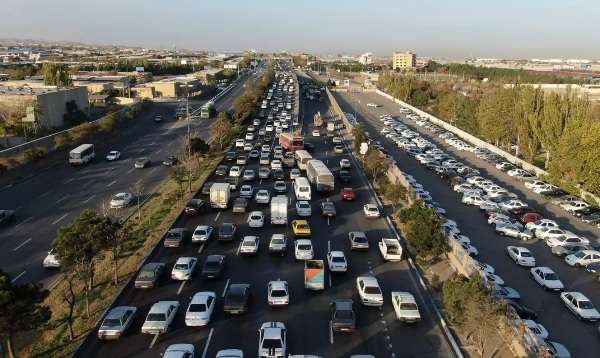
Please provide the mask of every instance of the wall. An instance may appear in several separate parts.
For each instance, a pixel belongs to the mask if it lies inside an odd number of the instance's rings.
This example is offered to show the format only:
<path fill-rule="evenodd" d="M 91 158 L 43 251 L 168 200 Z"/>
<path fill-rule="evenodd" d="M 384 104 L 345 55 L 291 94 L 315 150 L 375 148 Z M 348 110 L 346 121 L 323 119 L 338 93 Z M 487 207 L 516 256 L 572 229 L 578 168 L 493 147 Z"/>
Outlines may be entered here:
<path fill-rule="evenodd" d="M 77 108 L 87 114 L 89 114 L 89 106 L 88 93 L 86 87 L 74 87 L 76 88 L 65 89 L 55 92 L 51 92 L 44 94 L 38 95 L 37 100 L 40 106 L 41 112 L 38 116 L 41 126 L 54 128 L 61 127 L 65 124 L 63 118 L 63 117 L 66 112 L 66 103 L 70 101 L 75 101 Z"/>

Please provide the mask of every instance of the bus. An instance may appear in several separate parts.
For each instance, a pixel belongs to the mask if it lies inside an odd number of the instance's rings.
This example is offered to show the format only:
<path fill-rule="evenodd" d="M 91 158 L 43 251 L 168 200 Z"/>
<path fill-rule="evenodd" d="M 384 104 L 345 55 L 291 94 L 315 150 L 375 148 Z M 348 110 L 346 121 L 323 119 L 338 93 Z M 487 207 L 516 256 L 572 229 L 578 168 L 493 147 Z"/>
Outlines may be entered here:
<path fill-rule="evenodd" d="M 282 147 L 288 151 L 295 151 L 304 149 L 304 139 L 301 133 L 282 133 L 279 137 L 279 143 Z"/>
<path fill-rule="evenodd" d="M 297 164 L 300 170 L 306 170 L 306 163 L 313 158 L 312 157 L 306 150 L 296 150 L 295 153 Z"/>
<path fill-rule="evenodd" d="M 87 163 L 95 158 L 94 144 L 82 144 L 69 152 L 69 163 L 73 165 L 82 165 Z"/>
<path fill-rule="evenodd" d="M 209 101 L 202 106 L 200 112 L 200 118 L 203 119 L 207 119 L 211 117 L 214 113 L 215 109 L 214 107 L 214 103 L 211 101 Z"/>
<path fill-rule="evenodd" d="M 294 179 L 293 186 L 295 194 L 297 200 L 306 200 L 310 201 L 311 199 L 311 188 L 307 178 L 303 177 L 297 177 Z"/>
<path fill-rule="evenodd" d="M 334 190 L 335 183 L 335 179 L 333 175 L 327 166 L 320 160 L 312 159 L 307 162 L 306 168 L 307 175 L 309 182 L 313 184 L 318 192 L 325 192 Z"/>

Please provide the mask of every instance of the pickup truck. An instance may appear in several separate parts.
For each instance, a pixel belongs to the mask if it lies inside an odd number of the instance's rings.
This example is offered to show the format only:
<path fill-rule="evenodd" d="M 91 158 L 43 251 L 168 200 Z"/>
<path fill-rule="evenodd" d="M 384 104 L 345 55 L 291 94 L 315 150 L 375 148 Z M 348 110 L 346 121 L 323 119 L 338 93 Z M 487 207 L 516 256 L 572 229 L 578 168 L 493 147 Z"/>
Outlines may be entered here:
<path fill-rule="evenodd" d="M 397 239 L 386 238 L 382 238 L 378 245 L 380 251 L 384 260 L 389 261 L 400 261 L 402 258 L 402 254 L 403 252 L 402 247 Z"/>
<path fill-rule="evenodd" d="M 325 279 L 324 274 L 324 260 L 306 260 L 305 263 L 304 274 L 305 288 L 311 290 L 321 290 L 325 289 L 324 284 Z"/>

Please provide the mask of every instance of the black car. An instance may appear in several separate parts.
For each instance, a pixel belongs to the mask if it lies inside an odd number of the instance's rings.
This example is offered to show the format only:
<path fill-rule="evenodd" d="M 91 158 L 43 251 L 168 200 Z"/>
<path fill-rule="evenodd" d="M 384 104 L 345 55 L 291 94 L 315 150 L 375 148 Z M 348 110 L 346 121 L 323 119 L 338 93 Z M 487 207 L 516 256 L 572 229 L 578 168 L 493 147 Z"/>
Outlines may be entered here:
<path fill-rule="evenodd" d="M 336 209 L 333 201 L 322 201 L 320 204 L 321 212 L 322 216 L 327 217 L 335 217 L 336 215 Z"/>
<path fill-rule="evenodd" d="M 245 213 L 247 209 L 248 203 L 248 199 L 246 198 L 239 197 L 234 200 L 233 209 L 233 213 Z"/>
<path fill-rule="evenodd" d="M 250 152 L 248 156 L 251 159 L 258 159 L 260 156 L 260 152 L 257 150 L 255 149 L 251 151 Z"/>
<path fill-rule="evenodd" d="M 225 265 L 225 255 L 208 255 L 205 260 L 202 270 L 201 276 L 204 278 L 216 278 L 220 277 L 224 269 Z"/>
<path fill-rule="evenodd" d="M 162 162 L 163 165 L 168 166 L 173 166 L 177 164 L 178 160 L 175 156 L 170 156 Z"/>
<path fill-rule="evenodd" d="M 210 190 L 214 182 L 205 182 L 203 186 L 202 185 L 201 194 L 204 195 L 210 195 Z"/>
<path fill-rule="evenodd" d="M 230 151 L 225 154 L 225 159 L 228 161 L 232 161 L 236 160 L 237 156 L 237 152 L 233 151 Z"/>
<path fill-rule="evenodd" d="M 14 219 L 14 214 L 16 213 L 12 210 L 0 210 L 0 225 L 7 224 Z"/>
<path fill-rule="evenodd" d="M 188 215 L 195 215 L 199 214 L 200 210 L 204 206 L 205 202 L 204 200 L 194 198 L 189 201 L 186 205 L 184 209 L 185 214 Z"/>
<path fill-rule="evenodd" d="M 315 150 L 315 146 L 311 143 L 305 142 L 304 145 L 304 149 L 308 152 L 313 152 Z"/>
<path fill-rule="evenodd" d="M 229 167 L 225 165 L 220 165 L 216 168 L 215 173 L 215 175 L 222 176 L 227 176 L 229 171 Z"/>
<path fill-rule="evenodd" d="M 232 241 L 235 239 L 237 228 L 235 224 L 231 223 L 224 223 L 219 227 L 218 236 L 218 240 L 221 241 Z"/>
<path fill-rule="evenodd" d="M 350 171 L 346 170 L 340 170 L 338 174 L 339 180 L 344 183 L 347 183 L 351 181 L 352 177 Z"/>
<path fill-rule="evenodd" d="M 354 310 L 354 305 L 352 299 L 335 299 L 330 304 L 330 311 L 332 330 L 335 332 L 351 332 L 355 331 L 356 325 L 356 318 Z"/>
<path fill-rule="evenodd" d="M 537 319 L 537 313 L 531 309 L 525 306 L 520 303 L 513 300 L 505 300 L 506 304 L 514 309 L 519 317 L 522 319 L 526 319 L 535 320 Z"/>
<path fill-rule="evenodd" d="M 224 300 L 224 312 L 231 314 L 241 314 L 247 312 L 250 298 L 250 284 L 231 284 L 228 289 L 225 295 Z"/>
<path fill-rule="evenodd" d="M 597 276 L 600 276 L 600 262 L 595 262 L 588 264 L 585 268 L 587 272 L 589 272 Z"/>
<path fill-rule="evenodd" d="M 275 169 L 271 171 L 271 175 L 274 180 L 285 180 L 285 175 L 283 170 L 279 169 Z"/>
<path fill-rule="evenodd" d="M 165 263 L 151 262 L 144 265 L 139 271 L 134 283 L 134 288 L 150 288 L 154 287 L 158 285 L 164 273 Z"/>

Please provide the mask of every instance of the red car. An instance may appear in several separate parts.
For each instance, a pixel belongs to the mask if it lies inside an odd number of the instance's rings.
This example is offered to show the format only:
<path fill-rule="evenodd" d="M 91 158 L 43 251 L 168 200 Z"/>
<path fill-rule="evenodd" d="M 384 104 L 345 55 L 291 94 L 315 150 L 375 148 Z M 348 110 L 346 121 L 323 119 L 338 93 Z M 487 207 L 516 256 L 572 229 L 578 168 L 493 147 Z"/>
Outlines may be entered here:
<path fill-rule="evenodd" d="M 355 199 L 355 195 L 352 188 L 342 188 L 340 193 L 342 198 L 342 200 L 346 200 L 350 201 Z"/>
<path fill-rule="evenodd" d="M 534 212 L 527 212 L 519 218 L 519 221 L 524 224 L 526 224 L 530 222 L 534 222 L 543 219 L 543 217 L 541 214 Z"/>

